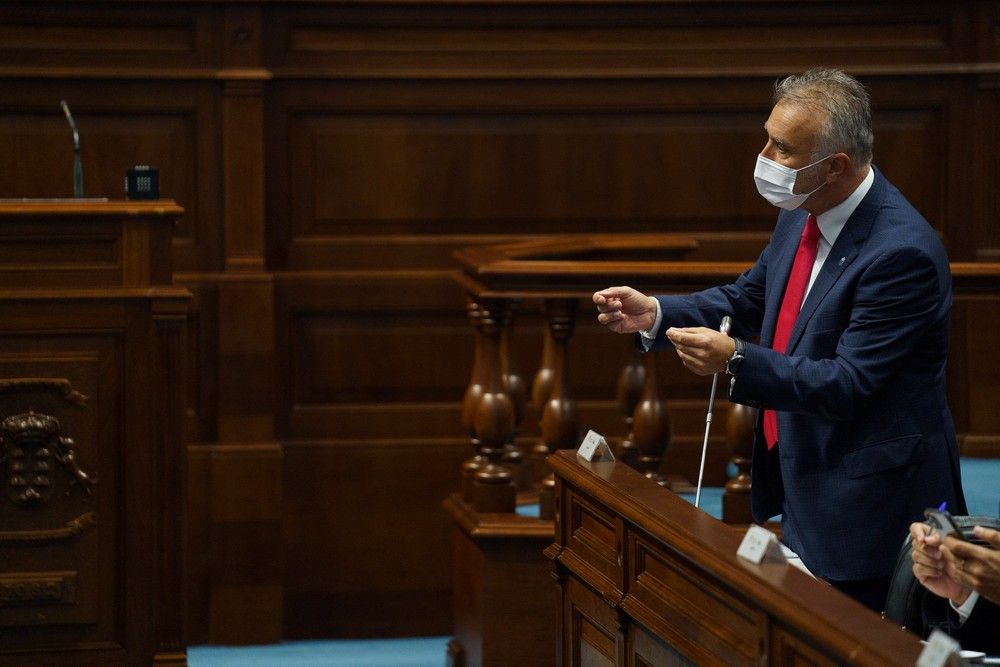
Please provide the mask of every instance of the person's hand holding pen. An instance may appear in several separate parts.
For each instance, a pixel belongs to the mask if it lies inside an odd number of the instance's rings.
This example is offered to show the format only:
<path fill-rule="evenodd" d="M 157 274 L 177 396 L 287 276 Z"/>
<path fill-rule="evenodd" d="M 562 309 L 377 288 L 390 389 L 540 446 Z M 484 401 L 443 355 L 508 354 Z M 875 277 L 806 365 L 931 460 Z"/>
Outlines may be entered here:
<path fill-rule="evenodd" d="M 913 522 L 910 527 L 912 546 L 913 574 L 922 585 L 936 595 L 949 599 L 958 607 L 971 595 L 972 588 L 962 583 L 955 568 L 955 564 L 947 559 L 942 551 L 942 540 L 940 535 L 924 522 Z M 951 538 L 958 543 L 957 538 Z"/>
<path fill-rule="evenodd" d="M 975 537 L 989 544 L 992 548 L 982 546 L 953 537 L 948 535 L 939 549 L 951 570 L 955 572 L 955 579 L 962 587 L 977 591 L 982 596 L 1000 605 L 1000 532 L 981 526 L 975 526 L 973 533 Z"/>

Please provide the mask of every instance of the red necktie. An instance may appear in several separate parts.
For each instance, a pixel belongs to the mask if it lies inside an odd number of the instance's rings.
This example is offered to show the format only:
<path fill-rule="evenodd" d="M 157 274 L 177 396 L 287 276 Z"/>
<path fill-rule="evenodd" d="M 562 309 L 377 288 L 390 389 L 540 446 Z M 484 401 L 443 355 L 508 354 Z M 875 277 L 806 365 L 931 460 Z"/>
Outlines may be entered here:
<path fill-rule="evenodd" d="M 776 352 L 785 352 L 807 288 L 817 253 L 817 247 L 820 234 L 815 216 L 810 213 L 802 233 L 787 283 L 777 321 L 772 347 Z M 778 438 L 775 410 L 765 410 L 763 422 L 767 445 L 769 450 L 773 448 Z"/>

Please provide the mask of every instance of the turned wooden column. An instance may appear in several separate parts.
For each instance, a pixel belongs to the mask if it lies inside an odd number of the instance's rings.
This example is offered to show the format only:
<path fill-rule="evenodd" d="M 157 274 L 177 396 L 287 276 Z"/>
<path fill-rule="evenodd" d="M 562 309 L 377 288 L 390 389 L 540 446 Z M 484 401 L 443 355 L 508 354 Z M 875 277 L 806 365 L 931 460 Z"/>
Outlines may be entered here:
<path fill-rule="evenodd" d="M 508 311 L 508 302 L 504 299 L 481 299 L 480 304 L 480 324 L 482 337 L 485 386 L 474 410 L 473 423 L 478 444 L 477 453 L 486 459 L 486 463 L 474 473 L 470 493 L 471 504 L 477 512 L 489 513 L 502 512 L 514 512 L 516 508 L 516 492 L 511 474 L 502 461 L 507 445 L 513 440 L 515 429 L 515 411 L 514 404 L 504 386 L 500 350 L 501 330 Z"/>
<path fill-rule="evenodd" d="M 553 361 L 552 390 L 542 412 L 542 438 L 533 453 L 546 455 L 560 449 L 574 448 L 578 445 L 579 433 L 577 406 L 570 394 L 567 374 L 568 360 L 568 346 L 574 330 L 577 305 L 577 299 L 545 299 L 545 311 L 553 343 Z M 543 480 L 539 494 L 540 518 L 551 520 L 554 516 L 554 478 L 550 473 Z"/>
<path fill-rule="evenodd" d="M 520 307 L 521 299 L 509 299 L 501 323 L 500 346 L 500 363 L 503 386 L 512 402 L 514 410 L 514 433 L 510 442 L 505 445 L 505 451 L 502 458 L 503 463 L 511 472 L 516 487 L 519 491 L 532 487 L 532 481 L 528 475 L 528 468 L 525 464 L 525 457 L 516 439 L 524 420 L 527 400 L 527 388 L 525 380 L 519 371 L 513 344 L 514 324 L 515 317 Z"/>
<path fill-rule="evenodd" d="M 539 367 L 533 379 L 531 399 L 537 415 L 540 430 L 546 405 L 552 394 L 553 383 L 555 371 L 555 360 L 556 348 L 551 327 L 545 326 L 543 334 L 543 348 Z M 531 478 L 533 487 L 537 487 L 547 475 L 547 466 L 544 459 L 550 451 L 541 436 L 532 448 L 526 460 L 527 473 Z"/>
<path fill-rule="evenodd" d="M 726 424 L 726 443 L 733 455 L 730 462 L 736 469 L 736 475 L 726 483 L 722 501 L 723 521 L 727 523 L 748 524 L 753 522 L 751 506 L 751 482 L 750 471 L 754 431 L 757 418 L 757 409 L 733 403 L 728 413 Z"/>
<path fill-rule="evenodd" d="M 642 354 L 637 350 L 633 350 L 632 356 L 629 361 L 623 368 L 618 379 L 616 396 L 618 405 L 623 415 L 626 426 L 626 436 L 622 441 L 618 450 L 618 459 L 624 463 L 639 470 L 639 458 L 640 454 L 634 440 L 634 415 L 636 407 L 641 399 L 646 376 L 645 368 L 642 362 Z"/>
<path fill-rule="evenodd" d="M 671 426 L 665 401 L 661 399 L 656 364 L 656 355 L 647 353 L 644 357 L 644 367 L 645 375 L 642 393 L 633 413 L 633 429 L 635 445 L 639 453 L 638 460 L 638 468 L 648 478 L 665 487 L 669 486 L 668 480 L 659 472 L 663 455 L 671 439 Z"/>
<path fill-rule="evenodd" d="M 472 370 L 469 383 L 464 396 L 462 414 L 462 424 L 469 437 L 475 454 L 463 463 L 461 473 L 461 492 L 463 500 L 471 503 L 471 492 L 474 475 L 488 462 L 479 452 L 479 442 L 475 428 L 475 412 L 487 381 L 483 356 L 485 335 L 482 330 L 482 316 L 479 304 L 474 298 L 470 297 L 467 302 L 467 316 L 475 332 L 475 344 Z"/>

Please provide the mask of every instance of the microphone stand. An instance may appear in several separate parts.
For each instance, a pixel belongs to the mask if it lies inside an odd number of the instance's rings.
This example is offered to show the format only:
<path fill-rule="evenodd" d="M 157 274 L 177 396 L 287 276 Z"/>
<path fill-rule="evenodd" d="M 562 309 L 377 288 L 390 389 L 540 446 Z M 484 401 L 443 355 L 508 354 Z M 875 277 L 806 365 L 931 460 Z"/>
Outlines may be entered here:
<path fill-rule="evenodd" d="M 84 198 L 83 179 L 83 172 L 80 148 L 79 134 L 76 126 L 67 104 L 65 100 L 61 100 L 60 104 L 72 131 L 74 150 L 73 180 L 74 188 L 74 198 Z"/>
<path fill-rule="evenodd" d="M 714 373 L 711 387 L 711 391 L 708 406 L 699 473 L 694 506 L 699 509 L 705 462 L 706 458 L 708 440 L 712 419 L 712 413 L 717 387 L 718 373 Z M 724 334 L 728 335 L 731 327 L 731 317 L 727 315 L 723 317 L 719 331 Z"/>

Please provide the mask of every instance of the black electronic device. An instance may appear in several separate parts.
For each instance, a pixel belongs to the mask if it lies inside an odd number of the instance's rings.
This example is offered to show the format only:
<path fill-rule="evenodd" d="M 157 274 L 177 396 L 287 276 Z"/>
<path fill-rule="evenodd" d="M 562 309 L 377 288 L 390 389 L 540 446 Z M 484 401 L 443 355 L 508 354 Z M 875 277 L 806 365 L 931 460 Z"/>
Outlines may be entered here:
<path fill-rule="evenodd" d="M 948 535 L 952 535 L 958 539 L 965 540 L 964 536 L 951 515 L 947 510 L 932 508 L 925 509 L 924 515 L 932 529 L 938 533 L 942 539 Z"/>
<path fill-rule="evenodd" d="M 125 189 L 126 198 L 130 200 L 154 200 L 159 199 L 159 190 L 158 169 L 145 165 L 138 165 L 126 170 Z"/>

